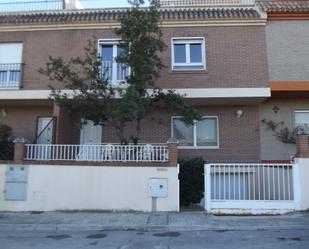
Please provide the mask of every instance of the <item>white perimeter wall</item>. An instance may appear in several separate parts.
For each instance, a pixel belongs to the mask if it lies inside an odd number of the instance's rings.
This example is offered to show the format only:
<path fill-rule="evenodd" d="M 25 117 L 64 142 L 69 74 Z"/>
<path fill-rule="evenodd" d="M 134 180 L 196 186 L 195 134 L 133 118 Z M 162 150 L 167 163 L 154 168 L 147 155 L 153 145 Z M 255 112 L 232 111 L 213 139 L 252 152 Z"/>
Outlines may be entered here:
<path fill-rule="evenodd" d="M 299 193 L 298 197 L 299 201 L 298 206 L 297 208 L 301 210 L 305 210 L 309 209 L 309 158 L 298 158 L 294 160 L 298 167 L 298 175 L 295 180 L 297 181 L 297 177 L 299 179 L 297 183 L 296 184 L 297 188 L 298 188 L 294 194 Z"/>
<path fill-rule="evenodd" d="M 0 165 L 0 211 L 43 211 L 66 210 L 122 210 L 151 211 L 152 207 L 152 200 L 148 194 L 148 179 L 152 177 L 168 178 L 168 198 L 157 198 L 157 211 L 179 211 L 179 196 L 178 167 L 170 167 L 166 168 L 158 167 L 114 167 L 68 166 L 29 165 L 27 193 L 27 201 L 5 201 L 3 196 L 4 190 L 6 165 Z"/>

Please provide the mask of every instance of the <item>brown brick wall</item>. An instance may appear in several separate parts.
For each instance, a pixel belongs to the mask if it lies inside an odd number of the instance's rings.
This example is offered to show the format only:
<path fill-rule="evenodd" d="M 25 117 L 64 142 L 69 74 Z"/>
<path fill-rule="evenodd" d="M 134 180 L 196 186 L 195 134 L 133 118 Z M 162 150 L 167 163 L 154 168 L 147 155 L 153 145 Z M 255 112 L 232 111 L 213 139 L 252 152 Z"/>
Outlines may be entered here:
<path fill-rule="evenodd" d="M 260 159 L 259 117 L 258 106 L 229 106 L 225 107 L 221 106 L 207 106 L 203 107 L 198 107 L 202 115 L 218 116 L 219 120 L 219 137 L 220 149 L 182 149 L 178 151 L 179 158 L 190 157 L 203 157 L 210 162 L 258 162 Z M 142 126 L 142 143 L 165 143 L 171 137 L 171 117 L 173 114 L 166 113 L 163 109 L 159 109 L 147 117 Z M 103 127 L 103 142 L 108 143 L 119 142 L 116 138 L 114 129 L 110 127 Z M 244 114 L 241 118 L 237 118 L 235 113 L 238 109 L 242 109 Z"/>
<path fill-rule="evenodd" d="M 206 49 L 206 71 L 181 73 L 171 71 L 171 61 L 170 57 L 171 51 L 170 45 L 167 50 L 163 55 L 163 61 L 168 67 L 162 71 L 161 76 L 157 83 L 162 87 L 189 88 L 204 88 L 239 87 L 263 87 L 267 86 L 267 68 L 266 51 L 265 32 L 264 27 L 198 27 L 196 28 L 192 27 L 190 28 L 168 28 L 164 29 L 164 37 L 166 44 L 170 44 L 173 37 L 205 37 Z"/>
<path fill-rule="evenodd" d="M 63 108 L 62 108 L 55 104 L 53 108 L 53 115 L 56 119 L 56 127 L 54 136 L 55 138 L 55 142 L 53 143 L 60 144 L 79 144 L 80 128 L 80 118 L 76 115 L 70 113 Z"/>
<path fill-rule="evenodd" d="M 52 116 L 52 107 L 44 106 L 3 106 L 2 104 L 1 109 L 4 108 L 7 113 L 6 117 L 0 114 L 0 122 L 8 125 L 12 128 L 15 137 L 24 137 L 32 141 L 36 138 L 37 120 L 38 117 L 48 117 Z"/>
<path fill-rule="evenodd" d="M 162 59 L 167 68 L 161 71 L 161 78 L 157 81 L 158 85 L 164 88 L 202 88 L 242 87 L 263 87 L 267 86 L 267 72 L 266 53 L 265 30 L 264 26 L 240 26 L 238 27 L 216 27 L 164 28 L 163 31 L 165 42 L 168 46 L 167 50 L 162 54 Z M 94 36 L 98 38 L 116 38 L 113 29 L 107 30 L 34 31 L 24 32 L 0 32 L 0 42 L 23 42 L 24 46 L 23 55 L 23 62 L 25 63 L 23 79 L 23 85 L 25 89 L 46 89 L 50 83 L 45 76 L 39 74 L 37 70 L 46 63 L 49 55 L 56 56 L 62 56 L 66 59 L 82 54 L 88 39 L 92 39 Z M 171 37 L 194 37 L 205 37 L 206 41 L 206 56 L 207 70 L 200 72 L 171 72 Z"/>
<path fill-rule="evenodd" d="M 218 116 L 219 120 L 219 149 L 182 149 L 177 151 L 180 158 L 189 157 L 203 157 L 209 162 L 258 162 L 260 158 L 259 118 L 259 113 L 258 106 L 206 106 L 198 108 L 202 115 Z M 7 107 L 7 117 L 0 117 L 0 123 L 5 123 L 9 125 L 13 128 L 15 136 L 18 137 L 22 136 L 32 140 L 35 138 L 36 130 L 36 121 L 38 116 L 49 116 L 53 115 L 52 107 L 40 107 L 31 106 L 27 107 Z M 168 113 L 162 109 L 158 109 L 145 119 L 142 130 L 141 143 L 166 143 L 171 136 L 171 119 L 172 113 Z M 59 141 L 60 143 L 79 144 L 79 128 L 77 119 L 64 116 L 62 120 L 63 124 L 57 128 L 60 136 L 62 136 Z M 103 127 L 102 133 L 103 139 L 103 143 L 119 143 L 116 137 L 115 130 L 111 127 Z M 235 114 L 238 109 L 242 109 L 244 114 L 241 118 L 237 118 Z M 128 130 L 133 127 L 127 127 Z"/>

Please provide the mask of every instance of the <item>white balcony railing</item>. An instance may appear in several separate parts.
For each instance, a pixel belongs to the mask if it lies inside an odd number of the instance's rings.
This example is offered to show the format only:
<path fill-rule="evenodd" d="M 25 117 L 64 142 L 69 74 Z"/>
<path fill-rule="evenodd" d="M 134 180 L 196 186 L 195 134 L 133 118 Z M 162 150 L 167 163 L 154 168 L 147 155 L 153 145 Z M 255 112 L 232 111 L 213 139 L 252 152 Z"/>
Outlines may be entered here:
<path fill-rule="evenodd" d="M 24 12 L 47 11 L 54 11 L 68 9 L 72 10 L 76 9 L 98 9 L 121 8 L 127 8 L 130 6 L 127 0 L 62 0 L 0 0 L 0 13 L 17 12 Z M 161 7 L 190 6 L 246 6 L 251 5 L 252 7 L 255 3 L 255 0 L 158 0 Z M 149 2 L 145 0 L 145 4 L 142 6 L 148 6 Z"/>
<path fill-rule="evenodd" d="M 152 145 L 150 144 L 134 145 L 99 144 L 81 145 L 44 144 L 26 144 L 26 153 L 25 160 L 38 160 L 61 161 L 79 161 L 102 162 L 168 162 L 168 149 L 167 145 Z"/>
<path fill-rule="evenodd" d="M 160 6 L 162 7 L 166 7 L 185 6 L 251 6 L 255 5 L 255 0 L 160 0 Z"/>
<path fill-rule="evenodd" d="M 126 81 L 126 77 L 129 75 L 129 71 L 128 67 L 123 64 L 115 62 L 109 61 L 103 61 L 102 64 L 101 68 L 102 72 L 101 73 L 103 77 L 107 80 L 113 85 L 117 85 Z"/>
<path fill-rule="evenodd" d="M 0 64 L 0 88 L 17 88 L 20 86 L 21 80 L 21 64 L 17 63 L 15 64 Z"/>
<path fill-rule="evenodd" d="M 69 0 L 0 0 L 0 13 L 11 12 L 23 12 L 46 11 L 52 11 L 68 9 L 99 9 L 122 8 L 126 8 L 130 6 L 127 0 Z M 147 4 L 144 5 L 147 6 Z"/>

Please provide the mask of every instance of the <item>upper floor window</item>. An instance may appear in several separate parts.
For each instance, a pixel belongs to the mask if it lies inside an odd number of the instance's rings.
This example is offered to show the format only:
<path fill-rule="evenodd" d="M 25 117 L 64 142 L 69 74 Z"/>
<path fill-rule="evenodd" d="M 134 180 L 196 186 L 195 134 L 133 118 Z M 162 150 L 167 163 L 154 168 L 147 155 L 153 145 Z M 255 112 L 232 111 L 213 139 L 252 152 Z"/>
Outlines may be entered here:
<path fill-rule="evenodd" d="M 107 80 L 113 85 L 118 85 L 122 82 L 125 82 L 127 76 L 128 76 L 129 72 L 128 68 L 126 65 L 119 63 L 116 62 L 115 58 L 125 51 L 124 50 L 121 46 L 120 41 L 121 40 L 109 40 L 101 39 L 103 40 L 99 40 L 99 48 L 100 54 L 102 61 L 101 68 L 103 77 Z"/>
<path fill-rule="evenodd" d="M 205 53 L 205 38 L 172 38 L 172 70 L 206 70 Z"/>
<path fill-rule="evenodd" d="M 304 130 L 304 132 L 308 133 L 309 131 L 309 110 L 297 110 L 294 112 L 295 120 L 295 128 L 299 128 Z"/>
<path fill-rule="evenodd" d="M 21 73 L 22 51 L 22 43 L 0 43 L 0 88 L 17 88 L 20 86 L 21 80 Z"/>
<path fill-rule="evenodd" d="M 188 125 L 183 121 L 182 121 L 181 117 L 172 117 L 172 137 L 178 140 L 180 147 L 186 147 L 190 148 L 194 147 L 201 148 L 219 148 L 218 123 L 218 117 L 211 117 L 207 116 L 198 121 L 195 121 L 193 125 Z"/>

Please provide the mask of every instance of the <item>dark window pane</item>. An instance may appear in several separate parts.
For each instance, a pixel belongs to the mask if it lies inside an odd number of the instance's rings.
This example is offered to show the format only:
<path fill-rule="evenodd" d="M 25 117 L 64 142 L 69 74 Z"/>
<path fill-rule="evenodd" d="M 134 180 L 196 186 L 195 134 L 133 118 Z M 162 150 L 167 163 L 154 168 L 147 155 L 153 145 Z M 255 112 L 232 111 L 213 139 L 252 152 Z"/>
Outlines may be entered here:
<path fill-rule="evenodd" d="M 191 56 L 190 61 L 192 63 L 202 63 L 202 49 L 201 44 L 190 44 L 190 58 Z"/>
<path fill-rule="evenodd" d="M 105 61 L 113 61 L 113 45 L 103 45 L 102 48 L 102 60 Z"/>
<path fill-rule="evenodd" d="M 207 118 L 197 122 L 197 131 L 196 129 L 197 137 L 197 146 L 216 146 L 218 145 L 217 138 L 217 119 L 215 118 Z"/>
<path fill-rule="evenodd" d="M 185 63 L 186 61 L 185 44 L 174 44 L 174 62 L 177 63 Z"/>
<path fill-rule="evenodd" d="M 179 141 L 179 145 L 184 146 L 193 146 L 193 126 L 191 125 L 187 125 L 180 119 L 173 119 L 173 132 L 174 138 L 178 140 Z"/>

